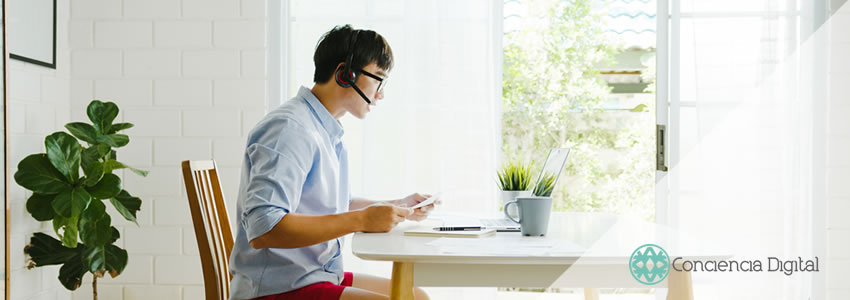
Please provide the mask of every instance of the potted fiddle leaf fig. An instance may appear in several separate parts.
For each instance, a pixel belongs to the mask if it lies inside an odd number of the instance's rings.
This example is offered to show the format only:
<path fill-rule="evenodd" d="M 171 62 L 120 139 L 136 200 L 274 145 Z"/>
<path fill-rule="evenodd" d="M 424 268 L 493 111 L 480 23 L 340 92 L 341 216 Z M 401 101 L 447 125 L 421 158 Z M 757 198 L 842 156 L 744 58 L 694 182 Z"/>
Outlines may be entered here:
<path fill-rule="evenodd" d="M 121 216 L 130 222 L 136 222 L 136 214 L 141 206 L 141 200 L 122 188 L 121 179 L 112 172 L 119 169 L 127 169 L 141 176 L 146 176 L 148 172 L 129 167 L 117 160 L 116 149 L 129 144 L 129 136 L 117 132 L 133 127 L 132 123 L 113 123 L 120 109 L 114 103 L 95 100 L 87 106 L 87 115 L 92 123 L 76 122 L 68 123 L 65 127 L 70 133 L 59 131 L 45 137 L 45 153 L 31 154 L 19 162 L 14 178 L 18 184 L 33 192 L 26 203 L 26 210 L 38 221 L 51 221 L 55 232 L 59 239 L 44 233 L 35 233 L 24 250 L 28 258 L 28 268 L 60 264 L 58 279 L 67 290 L 78 289 L 86 272 L 92 274 L 93 298 L 97 299 L 97 278 L 108 274 L 115 278 L 123 271 L 128 261 L 127 251 L 113 244 L 119 237 L 119 231 L 111 224 L 112 218 L 106 211 L 106 205 L 112 205 Z"/>

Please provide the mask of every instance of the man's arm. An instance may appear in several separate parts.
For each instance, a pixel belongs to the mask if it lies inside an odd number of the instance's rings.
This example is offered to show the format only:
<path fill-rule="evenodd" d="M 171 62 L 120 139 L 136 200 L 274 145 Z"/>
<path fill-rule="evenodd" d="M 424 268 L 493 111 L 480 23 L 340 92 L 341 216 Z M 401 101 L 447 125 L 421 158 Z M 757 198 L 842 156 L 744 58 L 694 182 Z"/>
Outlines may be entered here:
<path fill-rule="evenodd" d="M 369 206 L 375 204 L 382 202 L 387 202 L 388 204 L 392 204 L 392 200 L 382 201 L 370 200 L 365 198 L 359 197 L 353 197 L 351 202 L 349 205 L 349 210 L 352 211 L 361 209 Z"/>
<path fill-rule="evenodd" d="M 250 241 L 251 246 L 256 249 L 267 248 L 300 248 L 324 242 L 354 232 L 388 232 L 412 212 L 408 209 L 387 205 L 375 205 L 364 209 L 338 214 L 316 216 L 293 213 L 286 214 L 273 228 L 264 234 Z"/>

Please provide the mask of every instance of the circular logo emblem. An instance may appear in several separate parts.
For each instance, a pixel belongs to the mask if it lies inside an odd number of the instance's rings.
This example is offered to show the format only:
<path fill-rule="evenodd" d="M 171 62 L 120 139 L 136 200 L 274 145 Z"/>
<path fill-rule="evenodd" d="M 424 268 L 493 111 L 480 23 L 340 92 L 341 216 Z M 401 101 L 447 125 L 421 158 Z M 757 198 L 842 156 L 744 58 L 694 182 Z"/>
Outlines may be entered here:
<path fill-rule="evenodd" d="M 637 281 L 646 285 L 654 285 L 664 280 L 669 273 L 669 257 L 665 250 L 659 246 L 654 244 L 646 244 L 637 248 L 631 255 L 629 263 L 631 274 Z"/>

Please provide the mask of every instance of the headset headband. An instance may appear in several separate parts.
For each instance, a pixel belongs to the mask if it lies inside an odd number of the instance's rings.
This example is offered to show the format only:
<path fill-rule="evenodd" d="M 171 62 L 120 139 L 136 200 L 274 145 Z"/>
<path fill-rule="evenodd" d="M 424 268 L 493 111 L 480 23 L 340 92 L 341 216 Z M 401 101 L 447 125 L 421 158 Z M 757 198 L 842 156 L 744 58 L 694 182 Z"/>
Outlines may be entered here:
<path fill-rule="evenodd" d="M 356 44 L 357 38 L 360 32 L 359 28 L 358 30 L 354 30 L 348 49 L 348 55 L 345 62 L 345 67 L 344 67 L 346 72 L 350 72 L 352 71 L 351 62 L 352 64 Z"/>

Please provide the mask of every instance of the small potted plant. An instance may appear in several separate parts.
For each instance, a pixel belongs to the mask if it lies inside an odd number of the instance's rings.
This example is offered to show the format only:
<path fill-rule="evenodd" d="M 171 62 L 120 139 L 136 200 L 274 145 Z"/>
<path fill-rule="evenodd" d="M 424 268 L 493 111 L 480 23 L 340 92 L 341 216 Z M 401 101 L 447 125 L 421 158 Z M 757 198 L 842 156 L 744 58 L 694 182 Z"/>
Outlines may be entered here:
<path fill-rule="evenodd" d="M 518 197 L 524 197 L 531 196 L 531 191 L 529 191 L 529 186 L 531 178 L 531 168 L 517 161 L 516 161 L 505 164 L 497 173 L 498 177 L 498 184 L 501 191 L 501 196 L 500 209 L 506 203 L 514 200 Z M 508 212 L 512 215 L 516 215 L 516 212 Z"/>

